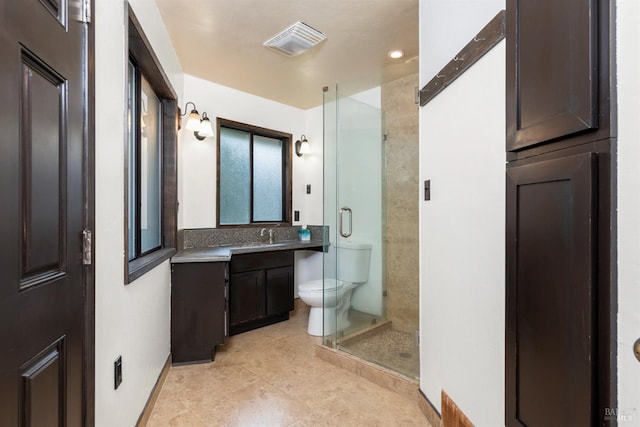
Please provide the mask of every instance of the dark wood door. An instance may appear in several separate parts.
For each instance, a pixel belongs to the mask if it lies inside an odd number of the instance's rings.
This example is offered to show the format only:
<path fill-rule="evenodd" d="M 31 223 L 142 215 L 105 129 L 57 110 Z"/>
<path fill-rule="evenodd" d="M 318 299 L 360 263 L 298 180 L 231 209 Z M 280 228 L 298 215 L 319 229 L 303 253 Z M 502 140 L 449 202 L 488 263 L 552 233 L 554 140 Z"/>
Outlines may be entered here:
<path fill-rule="evenodd" d="M 80 2 L 48 0 L 4 0 L 0 6 L 0 130 L 0 275 L 0 426 L 78 426 L 83 424 L 83 321 L 84 299 L 83 295 L 82 234 L 84 218 L 83 158 L 87 117 L 87 99 L 86 24 L 79 23 L 72 5 Z"/>
<path fill-rule="evenodd" d="M 293 310 L 294 290 L 294 270 L 292 266 L 269 269 L 266 272 L 266 315 L 272 315 L 286 313 Z"/>
<path fill-rule="evenodd" d="M 171 320 L 171 348 L 172 360 L 174 364 L 213 360 L 215 353 L 215 346 L 224 343 L 226 334 L 226 262 L 210 262 L 208 263 L 180 263 L 172 265 Z"/>
<path fill-rule="evenodd" d="M 596 337 L 597 328 L 595 303 L 597 282 L 595 260 L 597 245 L 597 154 L 587 153 L 564 158 L 537 162 L 521 166 L 514 165 L 507 169 L 507 269 L 506 310 L 506 422 L 507 426 L 585 426 L 596 425 L 597 414 Z"/>

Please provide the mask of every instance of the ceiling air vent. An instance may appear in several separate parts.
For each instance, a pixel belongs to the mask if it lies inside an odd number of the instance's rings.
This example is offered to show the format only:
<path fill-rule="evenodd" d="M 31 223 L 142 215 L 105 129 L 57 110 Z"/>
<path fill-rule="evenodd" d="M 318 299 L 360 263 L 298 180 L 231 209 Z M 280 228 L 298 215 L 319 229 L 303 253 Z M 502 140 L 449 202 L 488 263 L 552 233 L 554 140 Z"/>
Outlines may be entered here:
<path fill-rule="evenodd" d="M 287 56 L 294 56 L 304 52 L 327 38 L 327 36 L 302 22 L 296 22 L 296 23 L 264 43 L 263 46 L 270 48 Z"/>

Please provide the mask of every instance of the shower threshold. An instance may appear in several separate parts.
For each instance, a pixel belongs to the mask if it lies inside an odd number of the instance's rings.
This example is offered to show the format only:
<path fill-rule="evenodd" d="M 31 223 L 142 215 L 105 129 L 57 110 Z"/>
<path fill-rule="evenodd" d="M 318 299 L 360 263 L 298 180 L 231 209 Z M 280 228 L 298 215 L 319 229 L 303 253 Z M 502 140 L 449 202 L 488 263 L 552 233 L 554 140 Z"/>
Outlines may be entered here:
<path fill-rule="evenodd" d="M 339 349 L 335 349 L 321 344 L 317 344 L 315 353 L 317 357 L 331 364 L 354 374 L 378 385 L 384 388 L 416 402 L 420 400 L 419 381 L 408 377 L 398 372 Z"/>
<path fill-rule="evenodd" d="M 419 350 L 413 333 L 403 331 L 395 329 L 391 321 L 384 321 L 377 325 L 373 325 L 358 333 L 351 334 L 338 340 L 338 349 L 401 374 L 411 379 L 419 380 Z"/>

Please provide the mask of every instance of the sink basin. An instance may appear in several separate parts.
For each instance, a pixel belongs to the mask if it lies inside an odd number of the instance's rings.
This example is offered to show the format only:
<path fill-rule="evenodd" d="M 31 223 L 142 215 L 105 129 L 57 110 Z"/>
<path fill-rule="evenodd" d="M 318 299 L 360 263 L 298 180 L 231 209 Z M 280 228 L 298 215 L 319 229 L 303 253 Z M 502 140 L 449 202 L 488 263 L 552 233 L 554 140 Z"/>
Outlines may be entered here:
<path fill-rule="evenodd" d="M 284 241 L 280 241 L 282 242 L 267 243 L 269 242 L 259 242 L 243 244 L 235 246 L 233 246 L 237 248 L 248 249 L 253 248 L 278 247 L 287 246 L 292 244 L 292 242 Z"/>

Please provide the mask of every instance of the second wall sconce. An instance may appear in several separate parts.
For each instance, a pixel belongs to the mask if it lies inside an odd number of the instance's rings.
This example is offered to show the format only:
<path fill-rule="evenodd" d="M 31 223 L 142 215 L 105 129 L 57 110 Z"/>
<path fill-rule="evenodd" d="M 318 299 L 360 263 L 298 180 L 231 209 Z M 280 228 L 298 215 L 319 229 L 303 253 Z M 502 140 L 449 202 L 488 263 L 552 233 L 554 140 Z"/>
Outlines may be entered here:
<path fill-rule="evenodd" d="M 185 113 L 180 115 L 182 116 L 186 115 L 187 108 L 189 104 L 193 105 L 193 109 L 189 113 L 185 127 L 186 129 L 194 132 L 194 136 L 199 140 L 203 140 L 207 137 L 212 137 L 214 134 L 211 123 L 208 117 L 206 112 L 203 112 L 202 117 L 198 112 L 194 103 L 192 102 L 188 102 L 185 106 Z"/>
<path fill-rule="evenodd" d="M 300 157 L 304 154 L 306 154 L 310 153 L 310 145 L 305 135 L 303 134 L 300 139 L 295 142 L 295 152 L 298 157 Z"/>

